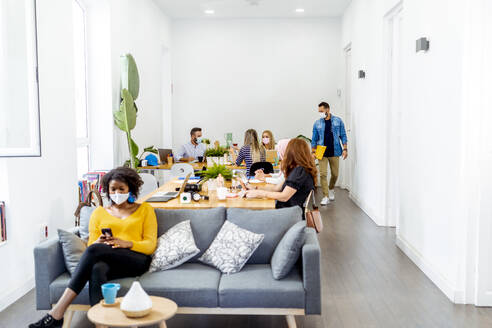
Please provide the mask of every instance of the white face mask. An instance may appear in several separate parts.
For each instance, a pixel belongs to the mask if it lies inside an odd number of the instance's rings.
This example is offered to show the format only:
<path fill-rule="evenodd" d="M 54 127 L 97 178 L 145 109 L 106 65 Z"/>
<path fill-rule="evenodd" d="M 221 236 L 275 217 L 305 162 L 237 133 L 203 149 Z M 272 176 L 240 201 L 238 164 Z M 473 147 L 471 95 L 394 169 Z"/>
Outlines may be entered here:
<path fill-rule="evenodd" d="M 320 117 L 322 118 L 326 118 L 326 113 L 324 112 L 319 112 Z"/>
<path fill-rule="evenodd" d="M 125 202 L 129 197 L 129 193 L 123 194 L 117 193 L 113 193 L 115 194 L 110 194 L 110 197 L 112 201 L 118 205 L 119 205 Z"/>
<path fill-rule="evenodd" d="M 263 143 L 264 144 L 269 144 L 270 140 L 269 138 L 264 138 L 262 139 Z"/>
<path fill-rule="evenodd" d="M 203 140 L 203 137 L 198 137 L 197 136 L 196 141 L 199 145 L 200 142 L 201 144 Z"/>

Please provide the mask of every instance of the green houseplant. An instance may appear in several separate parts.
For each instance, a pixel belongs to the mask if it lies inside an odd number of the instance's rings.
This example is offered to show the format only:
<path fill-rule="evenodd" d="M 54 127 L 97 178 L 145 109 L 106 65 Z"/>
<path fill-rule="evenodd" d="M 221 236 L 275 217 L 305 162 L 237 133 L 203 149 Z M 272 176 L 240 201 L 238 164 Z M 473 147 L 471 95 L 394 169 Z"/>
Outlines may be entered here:
<path fill-rule="evenodd" d="M 229 153 L 228 149 L 217 145 L 216 147 L 210 148 L 207 149 L 204 154 L 204 157 L 206 157 L 207 163 L 209 165 L 216 164 L 220 165 L 224 165 L 225 164 L 225 160 L 224 155 Z"/>
<path fill-rule="evenodd" d="M 220 165 L 214 164 L 213 166 L 209 167 L 205 171 L 201 171 L 197 174 L 201 176 L 204 182 L 205 181 L 217 178 L 220 174 L 227 180 L 231 180 L 233 176 L 233 172 L 224 165 Z"/>
<path fill-rule="evenodd" d="M 128 54 L 120 56 L 121 76 L 120 94 L 121 100 L 119 109 L 113 113 L 114 122 L 117 127 L 126 134 L 127 141 L 130 158 L 125 164 L 135 169 L 138 167 L 142 156 L 146 152 L 158 153 L 157 149 L 153 146 L 146 147 L 142 153 L 138 157 L 139 149 L 137 144 L 133 139 L 130 132 L 135 128 L 136 124 L 138 110 L 135 102 L 139 94 L 139 75 L 135 60 L 131 54 Z"/>

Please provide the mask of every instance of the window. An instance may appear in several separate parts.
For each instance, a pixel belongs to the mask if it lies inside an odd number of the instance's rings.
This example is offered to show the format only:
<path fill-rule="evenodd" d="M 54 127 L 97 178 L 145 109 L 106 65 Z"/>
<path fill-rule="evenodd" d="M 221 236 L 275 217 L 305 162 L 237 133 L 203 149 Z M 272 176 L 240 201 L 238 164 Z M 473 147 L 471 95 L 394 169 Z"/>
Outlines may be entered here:
<path fill-rule="evenodd" d="M 35 0 L 27 0 L 25 1 L 0 1 L 0 157 L 8 157 L 41 156 L 41 146 L 38 98 L 37 59 L 36 14 Z"/>
<path fill-rule="evenodd" d="M 75 96 L 76 126 L 77 150 L 77 170 L 79 179 L 90 170 L 90 141 L 88 125 L 87 87 L 86 52 L 86 45 L 85 12 L 84 8 L 77 0 L 73 0 L 73 18 L 74 48 L 74 62 Z"/>

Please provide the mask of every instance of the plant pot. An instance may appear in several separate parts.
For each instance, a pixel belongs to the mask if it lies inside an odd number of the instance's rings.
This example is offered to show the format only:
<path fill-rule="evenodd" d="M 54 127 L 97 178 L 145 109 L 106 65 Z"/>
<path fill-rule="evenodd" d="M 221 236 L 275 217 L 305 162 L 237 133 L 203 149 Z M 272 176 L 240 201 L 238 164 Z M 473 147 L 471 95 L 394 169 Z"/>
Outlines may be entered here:
<path fill-rule="evenodd" d="M 220 165 L 224 165 L 225 162 L 224 157 L 207 157 L 207 166 L 213 166 L 215 164 Z"/>
<path fill-rule="evenodd" d="M 209 179 L 207 182 L 208 191 L 213 191 L 217 189 L 217 183 L 216 179 Z"/>

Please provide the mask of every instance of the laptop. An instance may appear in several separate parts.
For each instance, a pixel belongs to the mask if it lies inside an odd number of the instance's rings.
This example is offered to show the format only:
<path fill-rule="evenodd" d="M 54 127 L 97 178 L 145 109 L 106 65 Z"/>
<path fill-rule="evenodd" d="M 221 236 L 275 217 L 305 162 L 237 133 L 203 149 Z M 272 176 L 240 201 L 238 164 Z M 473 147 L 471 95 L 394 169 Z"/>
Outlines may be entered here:
<path fill-rule="evenodd" d="M 149 198 L 146 202 L 166 202 L 173 199 L 177 198 L 184 190 L 189 179 L 191 175 L 191 173 L 189 173 L 184 180 L 179 191 L 169 192 L 167 192 L 162 195 L 153 196 Z"/>
<path fill-rule="evenodd" d="M 162 163 L 167 163 L 168 160 L 167 159 L 168 155 L 172 154 L 172 149 L 158 149 L 159 156 L 161 164 Z"/>

